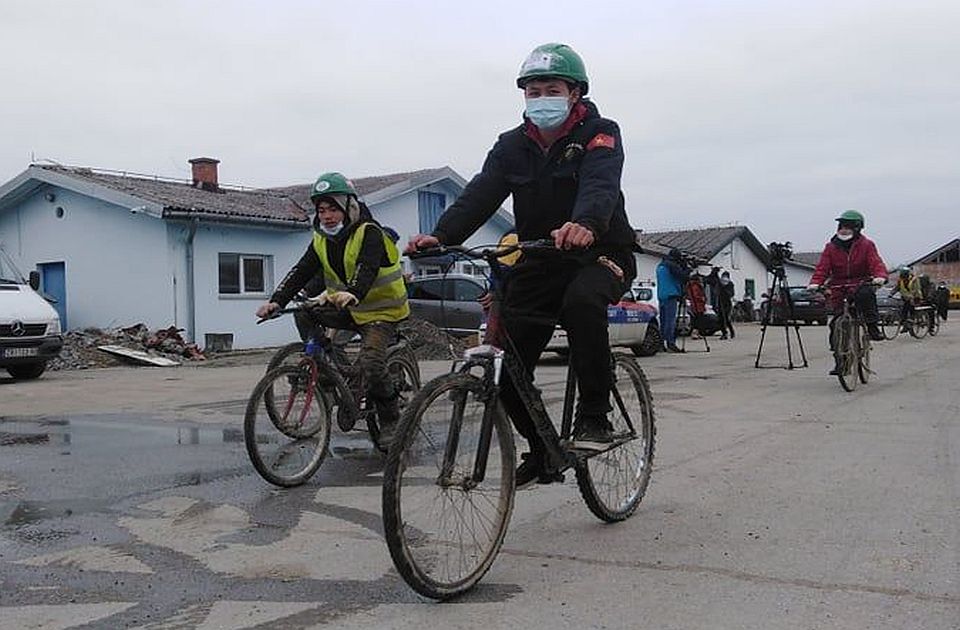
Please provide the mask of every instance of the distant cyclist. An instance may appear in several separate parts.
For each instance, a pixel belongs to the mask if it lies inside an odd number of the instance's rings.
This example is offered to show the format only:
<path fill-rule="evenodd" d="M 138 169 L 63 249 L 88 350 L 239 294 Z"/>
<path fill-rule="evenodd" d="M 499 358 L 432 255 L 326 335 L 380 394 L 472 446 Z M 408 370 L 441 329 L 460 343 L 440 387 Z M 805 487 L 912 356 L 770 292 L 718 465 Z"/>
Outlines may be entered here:
<path fill-rule="evenodd" d="M 812 290 L 818 290 L 822 285 L 829 284 L 831 290 L 830 307 L 834 315 L 830 322 L 830 344 L 833 351 L 833 331 L 836 315 L 842 311 L 843 300 L 852 293 L 856 307 L 865 321 L 870 338 L 876 341 L 884 340 L 884 336 L 878 325 L 878 312 L 875 291 L 870 285 L 882 285 L 886 282 L 887 270 L 874 242 L 861 233 L 865 223 L 863 215 L 859 211 L 849 210 L 842 213 L 836 220 L 838 224 L 836 232 L 824 248 L 808 287 Z M 839 371 L 836 364 L 830 374 L 836 375 Z"/>
<path fill-rule="evenodd" d="M 891 295 L 899 294 L 902 300 L 901 313 L 901 327 L 900 332 L 907 332 L 908 328 L 907 323 L 913 313 L 915 306 L 919 305 L 923 298 L 922 288 L 919 279 L 913 273 L 911 267 L 905 266 L 899 269 L 899 276 L 895 287 L 891 293 Z"/>
<path fill-rule="evenodd" d="M 386 366 L 387 348 L 396 336 L 398 323 L 408 317 L 410 312 L 397 247 L 384 228 L 374 221 L 367 206 L 360 201 L 354 185 L 340 173 L 330 172 L 319 176 L 310 195 L 315 208 L 313 240 L 301 258 L 281 282 L 268 301 L 256 310 L 257 317 L 265 317 L 284 306 L 320 272 L 323 276 L 325 302 L 336 307 L 336 311 L 322 313 L 323 323 L 331 328 L 357 330 L 361 337 L 361 347 L 357 361 L 366 381 L 367 394 L 376 406 L 382 440 L 389 444 L 399 417 L 398 392 Z"/>

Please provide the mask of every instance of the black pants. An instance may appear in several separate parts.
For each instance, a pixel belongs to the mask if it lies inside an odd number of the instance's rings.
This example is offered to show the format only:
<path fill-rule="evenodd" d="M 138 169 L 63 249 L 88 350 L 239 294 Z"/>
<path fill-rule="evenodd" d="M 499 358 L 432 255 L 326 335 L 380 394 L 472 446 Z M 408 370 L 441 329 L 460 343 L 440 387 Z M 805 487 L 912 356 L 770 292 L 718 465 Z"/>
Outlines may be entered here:
<path fill-rule="evenodd" d="M 721 300 L 718 303 L 718 309 L 717 307 L 721 335 L 729 333 L 732 337 L 735 335 L 731 317 L 732 309 L 732 302 Z"/>
<path fill-rule="evenodd" d="M 579 393 L 576 418 L 605 416 L 611 409 L 609 398 L 611 383 L 609 338 L 607 324 L 607 306 L 617 301 L 635 277 L 635 264 L 631 252 L 613 257 L 625 274 L 621 280 L 607 267 L 595 262 L 587 264 L 570 260 L 527 261 L 521 263 L 511 271 L 501 311 L 501 324 L 512 340 L 524 369 L 526 381 L 532 382 L 534 367 L 554 331 L 554 322 L 558 322 L 566 330 L 570 349 L 570 367 L 576 374 Z M 527 439 L 533 452 L 541 450 L 541 442 L 531 419 L 509 377 L 505 377 L 501 385 L 501 399 L 518 432 Z M 501 346 L 509 348 L 507 340 L 501 340 Z"/>

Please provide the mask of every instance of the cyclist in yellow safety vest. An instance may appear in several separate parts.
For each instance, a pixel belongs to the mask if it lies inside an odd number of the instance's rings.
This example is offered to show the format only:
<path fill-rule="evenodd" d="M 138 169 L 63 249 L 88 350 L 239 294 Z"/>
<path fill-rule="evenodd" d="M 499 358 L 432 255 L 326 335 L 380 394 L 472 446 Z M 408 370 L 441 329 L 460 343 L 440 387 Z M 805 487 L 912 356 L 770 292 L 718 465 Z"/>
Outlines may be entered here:
<path fill-rule="evenodd" d="M 332 172 L 321 175 L 313 186 L 311 200 L 316 210 L 313 238 L 305 253 L 280 283 L 269 300 L 256 310 L 257 317 L 265 317 L 286 305 L 317 273 L 322 271 L 325 285 L 322 301 L 336 308 L 319 310 L 318 317 L 328 328 L 357 330 L 362 338 L 358 362 L 366 384 L 366 394 L 376 405 L 383 444 L 390 443 L 399 416 L 397 391 L 386 367 L 386 350 L 395 338 L 398 323 L 410 315 L 398 249 L 360 200 L 353 184 L 340 173 Z"/>
<path fill-rule="evenodd" d="M 901 328 L 900 332 L 907 332 L 906 322 L 912 313 L 915 306 L 919 304 L 922 298 L 922 293 L 919 280 L 913 273 L 912 268 L 904 266 L 899 269 L 899 277 L 896 286 L 891 292 L 891 296 L 899 293 L 902 299 L 901 314 Z"/>

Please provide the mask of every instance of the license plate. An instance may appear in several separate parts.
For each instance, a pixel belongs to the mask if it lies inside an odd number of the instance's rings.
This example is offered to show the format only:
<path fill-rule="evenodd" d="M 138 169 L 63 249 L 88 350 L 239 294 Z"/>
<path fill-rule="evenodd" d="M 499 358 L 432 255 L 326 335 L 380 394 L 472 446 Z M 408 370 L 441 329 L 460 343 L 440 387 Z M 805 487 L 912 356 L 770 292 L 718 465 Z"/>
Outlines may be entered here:
<path fill-rule="evenodd" d="M 6 358 L 21 358 L 37 356 L 37 348 L 31 347 L 27 347 L 25 348 L 10 348 L 0 349 L 0 355 Z"/>

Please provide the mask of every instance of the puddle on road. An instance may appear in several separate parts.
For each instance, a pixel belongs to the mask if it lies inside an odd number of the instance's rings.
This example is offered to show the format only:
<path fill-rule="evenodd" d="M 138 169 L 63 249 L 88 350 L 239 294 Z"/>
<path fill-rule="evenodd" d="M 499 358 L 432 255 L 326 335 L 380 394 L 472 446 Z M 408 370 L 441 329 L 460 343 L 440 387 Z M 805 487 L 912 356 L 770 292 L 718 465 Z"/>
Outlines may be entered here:
<path fill-rule="evenodd" d="M 67 517 L 104 510 L 113 501 L 105 500 L 83 499 L 72 499 L 68 500 L 34 501 L 0 501 L 0 526 L 7 527 L 15 527 L 50 519 Z"/>
<path fill-rule="evenodd" d="M 36 445 L 59 446 L 69 445 L 72 449 L 60 453 L 66 455 L 86 444 L 101 447 L 121 448 L 125 445 L 135 445 L 141 447 L 147 444 L 166 445 L 174 444 L 183 446 L 206 445 L 243 442 L 242 430 L 230 427 L 220 428 L 187 426 L 160 421 L 154 417 L 124 414 L 115 416 L 75 417 L 0 417 L 0 446 L 27 446 Z M 140 420 L 139 424 L 130 420 Z"/>

